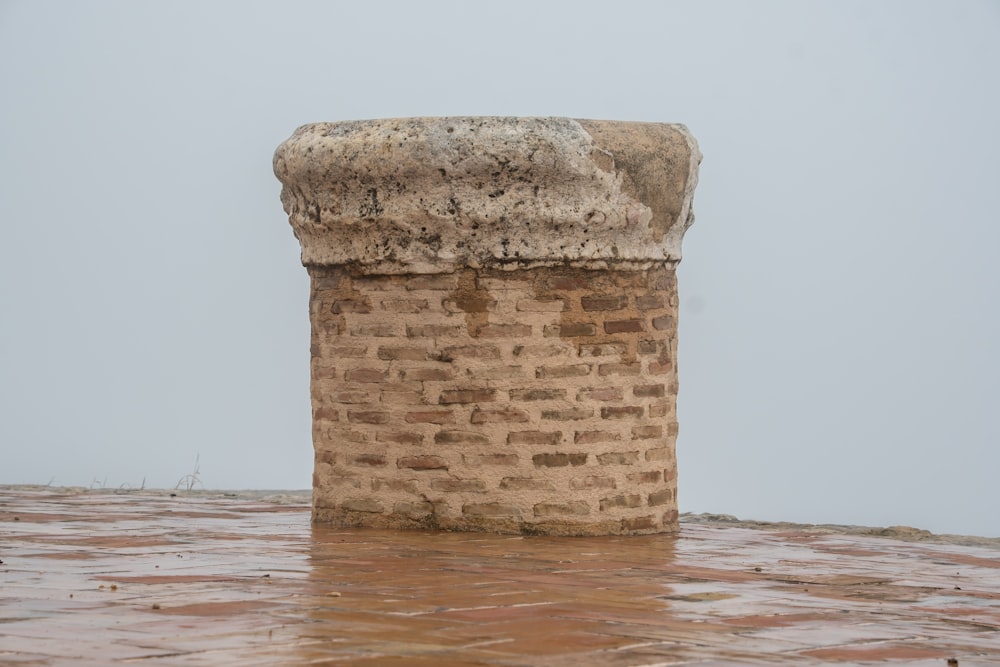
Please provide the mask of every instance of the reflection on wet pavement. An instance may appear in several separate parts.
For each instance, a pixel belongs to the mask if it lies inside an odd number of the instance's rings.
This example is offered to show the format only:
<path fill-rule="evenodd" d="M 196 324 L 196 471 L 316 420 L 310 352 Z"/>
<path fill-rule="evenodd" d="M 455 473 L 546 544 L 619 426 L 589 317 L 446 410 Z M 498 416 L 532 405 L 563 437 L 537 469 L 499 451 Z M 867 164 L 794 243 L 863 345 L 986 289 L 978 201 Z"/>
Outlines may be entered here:
<path fill-rule="evenodd" d="M 792 664 L 888 662 L 911 665 L 1000 664 L 1000 552 L 987 548 L 923 543 L 795 530 L 775 531 L 684 523 L 680 536 L 567 538 L 333 529 L 310 526 L 308 507 L 219 497 L 66 492 L 0 489 L 0 665 L 342 665 L 563 665 Z"/>

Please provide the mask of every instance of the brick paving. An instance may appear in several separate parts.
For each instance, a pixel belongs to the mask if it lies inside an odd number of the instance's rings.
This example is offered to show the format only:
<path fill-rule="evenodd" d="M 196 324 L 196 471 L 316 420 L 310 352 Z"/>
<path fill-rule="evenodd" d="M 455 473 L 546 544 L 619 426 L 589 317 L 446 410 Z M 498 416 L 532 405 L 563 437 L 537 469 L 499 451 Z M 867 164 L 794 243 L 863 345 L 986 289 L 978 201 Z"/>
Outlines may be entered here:
<path fill-rule="evenodd" d="M 907 541 L 797 529 L 769 530 L 683 522 L 680 536 L 550 537 L 311 527 L 308 505 L 203 495 L 0 489 L 0 665 L 485 665 L 581 665 L 862 664 L 977 665 L 1000 664 L 1000 551 L 985 547 Z"/>

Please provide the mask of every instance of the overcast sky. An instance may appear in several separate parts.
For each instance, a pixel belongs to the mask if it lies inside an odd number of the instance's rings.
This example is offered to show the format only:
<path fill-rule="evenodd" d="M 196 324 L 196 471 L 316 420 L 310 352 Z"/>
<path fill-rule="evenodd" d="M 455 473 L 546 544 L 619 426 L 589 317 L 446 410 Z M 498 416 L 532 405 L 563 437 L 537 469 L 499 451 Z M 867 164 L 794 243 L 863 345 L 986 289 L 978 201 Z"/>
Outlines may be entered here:
<path fill-rule="evenodd" d="M 209 488 L 308 488 L 311 477 L 307 281 L 271 169 L 272 152 L 300 123 L 429 115 L 540 115 L 686 123 L 705 155 L 681 267 L 679 480 L 681 511 L 718 512 L 758 519 L 915 526 L 936 531 L 1000 536 L 1000 121 L 1000 3 L 994 1 L 550 2 L 64 2 L 0 1 L 0 483 L 172 487 L 200 461 L 200 477 Z"/>

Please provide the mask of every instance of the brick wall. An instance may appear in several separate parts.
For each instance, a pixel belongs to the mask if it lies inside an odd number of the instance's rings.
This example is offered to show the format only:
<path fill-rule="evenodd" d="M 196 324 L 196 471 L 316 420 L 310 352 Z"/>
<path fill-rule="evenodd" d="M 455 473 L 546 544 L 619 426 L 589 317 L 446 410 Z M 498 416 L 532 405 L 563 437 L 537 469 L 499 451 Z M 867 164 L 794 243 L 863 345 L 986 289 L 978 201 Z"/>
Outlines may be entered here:
<path fill-rule="evenodd" d="M 562 534 L 633 534 L 677 529 L 675 446 L 677 377 L 675 365 L 677 301 L 674 268 L 667 264 L 647 271 L 603 271 L 561 268 L 496 271 L 465 269 L 454 273 L 423 275 L 355 275 L 340 267 L 311 266 L 312 396 L 315 451 L 314 520 L 342 525 Z"/>

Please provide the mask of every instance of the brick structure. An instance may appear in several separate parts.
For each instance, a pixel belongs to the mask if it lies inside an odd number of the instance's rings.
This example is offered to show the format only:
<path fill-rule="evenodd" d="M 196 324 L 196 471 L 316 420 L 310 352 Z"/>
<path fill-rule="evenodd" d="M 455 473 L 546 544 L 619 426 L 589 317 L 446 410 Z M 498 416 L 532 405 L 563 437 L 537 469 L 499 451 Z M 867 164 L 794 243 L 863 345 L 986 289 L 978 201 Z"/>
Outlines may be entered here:
<path fill-rule="evenodd" d="M 338 525 L 564 534 L 638 534 L 676 530 L 676 267 L 683 233 L 693 219 L 691 204 L 701 154 L 684 126 L 542 118 L 438 118 L 318 124 L 301 127 L 275 154 L 275 172 L 284 185 L 282 197 L 311 279 L 313 441 L 315 449 L 313 520 Z"/>

